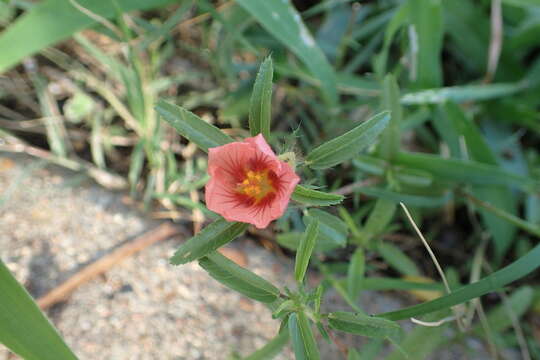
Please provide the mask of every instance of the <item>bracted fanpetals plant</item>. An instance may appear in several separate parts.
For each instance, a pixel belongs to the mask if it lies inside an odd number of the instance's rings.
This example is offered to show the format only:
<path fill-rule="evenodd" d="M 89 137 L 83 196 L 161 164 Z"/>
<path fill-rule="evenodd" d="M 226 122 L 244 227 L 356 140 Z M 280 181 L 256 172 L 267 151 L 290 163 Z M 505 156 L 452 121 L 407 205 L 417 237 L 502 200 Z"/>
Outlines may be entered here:
<path fill-rule="evenodd" d="M 406 357 L 404 350 L 399 346 L 404 332 L 395 321 L 440 311 L 444 313 L 451 307 L 484 294 L 519 278 L 537 268 L 531 261 L 540 254 L 540 245 L 516 262 L 475 283 L 464 286 L 460 290 L 416 306 L 373 316 L 366 315 L 357 303 L 358 295 L 363 286 L 365 259 L 363 248 L 370 248 L 369 241 L 389 223 L 396 209 L 396 203 L 383 197 L 378 200 L 363 229 L 358 230 L 344 208 L 340 208 L 340 214 L 344 221 L 328 212 L 315 208 L 337 205 L 345 198 L 341 195 L 319 191 L 311 186 L 299 185 L 300 178 L 295 172 L 295 160 L 290 164 L 282 160 L 296 157 L 288 153 L 276 156 L 267 142 L 270 137 L 270 117 L 273 71 L 271 58 L 267 58 L 260 67 L 252 93 L 249 116 L 249 126 L 252 137 L 237 141 L 185 109 L 164 101 L 158 102 L 156 109 L 161 116 L 183 136 L 208 153 L 208 170 L 210 178 L 206 186 L 206 206 L 221 216 L 182 245 L 170 260 L 174 266 L 196 260 L 214 278 L 226 286 L 250 298 L 267 304 L 273 312 L 273 318 L 281 321 L 280 331 L 272 341 L 245 359 L 263 359 L 268 354 L 277 354 L 290 339 L 297 359 L 319 359 L 320 355 L 311 324 L 313 322 L 323 338 L 332 341 L 329 331 L 342 331 L 390 342 Z M 298 286 L 296 290 L 280 289 L 259 276 L 229 260 L 216 250 L 242 234 L 250 224 L 262 229 L 284 214 L 290 199 L 304 208 L 305 233 L 295 236 L 278 235 L 278 243 L 296 251 L 294 275 Z M 327 169 L 359 156 L 360 152 L 381 140 L 376 148 L 382 158 L 390 160 L 397 154 L 396 128 L 401 116 L 399 90 L 392 74 L 384 79 L 383 110 L 349 131 L 311 150 L 298 167 L 299 172 L 304 165 L 315 170 Z M 350 305 L 353 312 L 321 313 L 322 296 L 326 289 L 322 284 L 313 289 L 307 288 L 304 282 L 310 259 Z M 311 255 L 317 252 L 345 246 L 349 242 L 357 247 L 351 257 L 345 286 L 333 277 L 326 266 Z M 379 244 L 377 250 L 387 259 L 404 256 L 389 244 Z M 360 355 L 354 348 L 349 350 L 349 359 L 358 359 Z M 404 168 L 398 181 L 409 181 Z M 348 228 L 355 230 L 348 242 Z M 409 174 L 417 177 L 425 174 L 416 172 Z M 367 156 L 362 161 L 371 161 Z"/>

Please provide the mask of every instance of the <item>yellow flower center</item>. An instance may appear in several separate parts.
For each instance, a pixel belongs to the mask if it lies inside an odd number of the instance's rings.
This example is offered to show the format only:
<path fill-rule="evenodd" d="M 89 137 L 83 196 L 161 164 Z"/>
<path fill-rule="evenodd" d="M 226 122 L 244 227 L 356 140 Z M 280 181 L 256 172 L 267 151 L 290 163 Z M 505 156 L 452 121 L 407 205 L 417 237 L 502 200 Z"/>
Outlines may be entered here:
<path fill-rule="evenodd" d="M 269 194 L 275 191 L 274 186 L 268 175 L 268 170 L 258 171 L 254 171 L 250 170 L 246 172 L 244 180 L 238 184 L 237 189 L 238 192 L 251 198 L 257 203 L 263 199 Z"/>

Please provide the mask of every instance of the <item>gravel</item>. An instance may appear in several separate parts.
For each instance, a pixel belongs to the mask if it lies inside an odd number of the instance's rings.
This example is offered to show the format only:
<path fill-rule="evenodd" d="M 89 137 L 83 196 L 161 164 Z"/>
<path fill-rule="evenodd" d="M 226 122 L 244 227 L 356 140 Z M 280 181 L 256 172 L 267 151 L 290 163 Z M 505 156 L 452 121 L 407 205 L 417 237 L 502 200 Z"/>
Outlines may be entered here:
<path fill-rule="evenodd" d="M 195 262 L 175 268 L 168 264 L 168 259 L 180 243 L 179 238 L 159 243 L 118 264 L 103 276 L 85 284 L 75 291 L 68 301 L 49 310 L 48 314 L 67 342 L 81 359 L 226 359 L 234 350 L 245 355 L 262 346 L 277 333 L 279 323 L 271 319 L 270 311 L 264 306 L 228 290 L 212 279 Z M 39 297 L 63 281 L 87 263 L 101 256 L 119 244 L 157 226 L 156 222 L 150 220 L 123 204 L 121 194 L 112 193 L 90 183 L 80 183 L 80 176 L 21 156 L 9 157 L 0 156 L 0 189 L 5 189 L 0 195 L 0 256 L 18 280 L 26 286 L 34 297 Z M 288 259 L 279 259 L 246 238 L 236 240 L 233 251 L 242 255 L 249 268 L 274 283 L 283 283 L 290 266 Z M 0 344 L 0 360 L 8 359 L 8 352 Z"/>
<path fill-rule="evenodd" d="M 228 359 L 233 352 L 246 355 L 263 345 L 276 334 L 279 323 L 271 318 L 270 311 L 264 306 L 227 289 L 211 278 L 194 262 L 176 268 L 168 264 L 168 259 L 181 242 L 178 237 L 154 245 L 116 265 L 104 275 L 81 286 L 66 301 L 51 308 L 47 313 L 68 344 L 81 359 L 178 359 Z M 109 252 L 120 244 L 155 227 L 159 224 L 124 204 L 124 195 L 107 191 L 78 175 L 27 157 L 0 154 L 0 256 L 19 281 L 25 285 L 34 297 L 42 296 L 87 264 Z M 269 252 L 244 236 L 234 241 L 227 251 L 245 266 L 276 285 L 294 287 L 292 260 Z M 431 356 L 436 360 L 468 359 L 472 349 L 473 359 L 490 359 L 482 344 L 471 338 L 464 344 L 456 344 Z M 409 304 L 401 297 L 365 291 L 361 298 L 362 307 L 369 313 L 389 311 Z M 327 311 L 349 310 L 335 291 L 328 291 L 323 303 Z M 319 338 L 322 359 L 341 359 L 338 349 Z M 336 333 L 342 343 L 359 348 L 367 341 L 357 336 Z M 0 360 L 15 359 L 0 343 Z M 293 359 L 292 351 L 288 347 L 277 359 Z M 319 276 L 311 272 L 310 284 Z M 404 328 L 410 330 L 412 323 L 405 321 Z"/>

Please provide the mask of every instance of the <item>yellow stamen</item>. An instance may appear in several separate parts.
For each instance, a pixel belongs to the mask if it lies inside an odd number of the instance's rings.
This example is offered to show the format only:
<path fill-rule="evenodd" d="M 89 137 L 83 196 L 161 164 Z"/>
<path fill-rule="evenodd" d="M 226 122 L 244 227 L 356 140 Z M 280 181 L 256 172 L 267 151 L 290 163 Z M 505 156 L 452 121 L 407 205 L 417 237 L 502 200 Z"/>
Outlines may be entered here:
<path fill-rule="evenodd" d="M 237 186 L 237 191 L 242 194 L 246 195 L 252 198 L 256 203 L 260 201 L 264 198 L 269 194 L 276 191 L 273 183 L 269 178 L 268 174 L 268 170 L 258 171 L 249 170 L 245 173 L 245 177 Z"/>

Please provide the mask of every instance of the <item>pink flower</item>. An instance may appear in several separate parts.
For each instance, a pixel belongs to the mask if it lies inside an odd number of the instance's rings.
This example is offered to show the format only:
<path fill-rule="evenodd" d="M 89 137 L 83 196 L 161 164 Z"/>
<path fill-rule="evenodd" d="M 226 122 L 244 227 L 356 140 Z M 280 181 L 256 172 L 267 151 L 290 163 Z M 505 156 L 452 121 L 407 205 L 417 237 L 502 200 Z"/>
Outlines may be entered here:
<path fill-rule="evenodd" d="M 261 134 L 254 137 L 247 138 L 242 142 L 235 142 L 209 149 L 208 169 L 210 179 L 206 186 L 205 197 L 207 208 L 221 215 L 228 221 L 238 221 L 252 224 L 259 228 L 266 228 L 271 221 L 282 216 L 287 207 L 291 194 L 300 179 L 288 164 L 278 159 Z"/>

